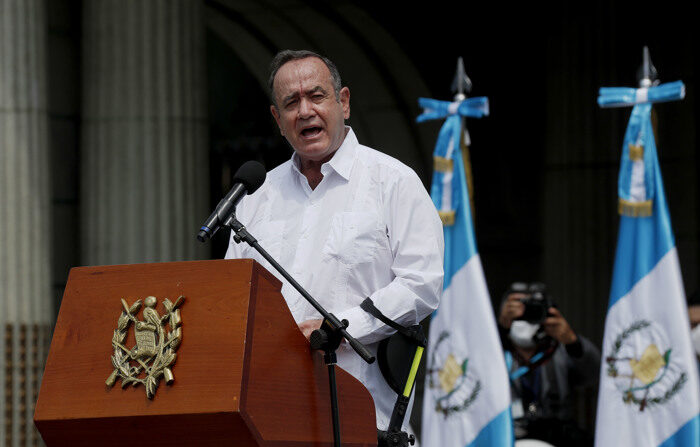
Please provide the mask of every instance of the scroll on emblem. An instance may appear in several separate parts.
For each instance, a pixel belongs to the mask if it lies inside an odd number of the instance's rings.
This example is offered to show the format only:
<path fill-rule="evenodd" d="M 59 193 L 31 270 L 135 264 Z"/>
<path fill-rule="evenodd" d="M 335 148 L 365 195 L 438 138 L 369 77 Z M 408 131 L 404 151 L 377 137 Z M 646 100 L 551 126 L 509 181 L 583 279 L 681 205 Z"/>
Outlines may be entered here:
<path fill-rule="evenodd" d="M 169 386 L 175 381 L 172 369 L 177 356 L 176 352 L 182 338 L 181 320 L 179 307 L 184 303 L 185 297 L 181 295 L 173 304 L 167 297 L 162 301 L 166 312 L 161 316 L 156 309 L 157 299 L 153 296 L 148 296 L 143 302 L 142 319 L 137 319 L 142 306 L 142 301 L 138 300 L 130 306 L 123 298 L 121 301 L 123 309 L 118 319 L 117 326 L 113 334 L 112 343 L 114 351 L 111 360 L 114 370 L 104 383 L 111 388 L 120 378 L 122 387 L 144 385 L 148 400 L 153 398 L 162 377 Z M 129 349 L 124 345 L 130 327 L 133 322 L 136 345 Z"/>

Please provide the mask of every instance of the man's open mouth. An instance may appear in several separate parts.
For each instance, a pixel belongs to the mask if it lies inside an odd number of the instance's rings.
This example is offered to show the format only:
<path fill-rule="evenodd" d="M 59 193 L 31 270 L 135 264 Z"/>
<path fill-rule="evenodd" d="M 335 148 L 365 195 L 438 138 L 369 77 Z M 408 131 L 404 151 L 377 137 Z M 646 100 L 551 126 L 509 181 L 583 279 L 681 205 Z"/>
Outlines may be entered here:
<path fill-rule="evenodd" d="M 322 127 L 308 127 L 310 128 L 306 128 L 301 131 L 301 135 L 306 138 L 312 138 L 318 135 L 322 131 Z"/>

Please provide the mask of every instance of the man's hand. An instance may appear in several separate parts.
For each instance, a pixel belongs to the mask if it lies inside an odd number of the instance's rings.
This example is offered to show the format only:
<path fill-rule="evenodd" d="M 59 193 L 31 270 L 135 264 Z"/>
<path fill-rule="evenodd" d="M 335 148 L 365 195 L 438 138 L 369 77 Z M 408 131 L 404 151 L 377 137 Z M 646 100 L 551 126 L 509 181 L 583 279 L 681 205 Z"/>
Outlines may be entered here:
<path fill-rule="evenodd" d="M 501 312 L 498 320 L 501 327 L 509 329 L 513 320 L 523 315 L 525 308 L 524 304 L 520 300 L 528 297 L 528 295 L 521 293 L 511 293 L 501 307 Z"/>
<path fill-rule="evenodd" d="M 556 308 L 551 307 L 548 309 L 550 316 L 543 321 L 543 326 L 545 333 L 559 342 L 566 345 L 576 342 L 577 336 L 567 321 Z"/>
<path fill-rule="evenodd" d="M 302 322 L 298 325 L 304 336 L 309 340 L 312 332 L 317 329 L 321 327 L 323 319 L 313 319 L 307 320 Z"/>

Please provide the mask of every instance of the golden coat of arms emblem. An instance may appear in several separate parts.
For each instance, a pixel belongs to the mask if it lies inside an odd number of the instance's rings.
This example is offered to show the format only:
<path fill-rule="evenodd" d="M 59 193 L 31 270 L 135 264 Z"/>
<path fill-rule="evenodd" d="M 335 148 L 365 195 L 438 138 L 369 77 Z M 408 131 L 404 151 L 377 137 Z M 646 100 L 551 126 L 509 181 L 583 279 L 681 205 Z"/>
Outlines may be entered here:
<path fill-rule="evenodd" d="M 120 378 L 122 387 L 144 385 L 148 399 L 152 399 L 162 378 L 170 386 L 174 380 L 172 368 L 177 356 L 176 352 L 181 342 L 182 336 L 181 319 L 179 307 L 184 303 L 184 296 L 180 296 L 173 304 L 168 298 L 163 299 L 164 314 L 160 315 L 156 309 L 157 299 L 152 295 L 142 301 L 138 300 L 129 306 L 125 300 L 121 300 L 123 309 L 118 319 L 117 326 L 113 333 L 112 344 L 114 351 L 111 360 L 114 370 L 104 383 L 111 388 Z M 125 345 L 129 329 L 133 322 L 136 345 L 129 349 Z M 143 304 L 142 320 L 138 320 L 138 314 Z"/>
<path fill-rule="evenodd" d="M 636 320 L 618 334 L 611 346 L 605 358 L 607 365 L 607 375 L 613 380 L 616 387 L 621 393 L 623 402 L 628 405 L 636 405 L 641 413 L 648 407 L 666 404 L 680 391 L 688 380 L 688 375 L 677 360 L 678 356 L 674 351 L 662 326 L 650 320 Z"/>

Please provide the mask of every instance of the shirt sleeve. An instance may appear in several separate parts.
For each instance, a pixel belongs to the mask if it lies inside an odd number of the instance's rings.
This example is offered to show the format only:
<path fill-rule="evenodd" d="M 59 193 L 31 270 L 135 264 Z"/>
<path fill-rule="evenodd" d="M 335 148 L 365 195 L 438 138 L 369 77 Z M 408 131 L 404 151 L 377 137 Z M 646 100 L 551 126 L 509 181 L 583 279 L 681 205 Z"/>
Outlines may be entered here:
<path fill-rule="evenodd" d="M 385 219 L 393 260 L 391 267 L 394 278 L 388 285 L 372 293 L 370 297 L 376 306 L 384 315 L 402 325 L 407 326 L 417 324 L 437 309 L 442 291 L 444 273 L 443 268 L 444 245 L 442 225 L 435 207 L 417 175 L 412 171 L 408 174 L 402 175 L 394 185 L 386 192 L 384 206 Z M 335 314 L 340 319 L 347 319 L 349 323 L 348 332 L 363 343 L 374 343 L 392 334 L 395 331 L 357 306 Z"/>
<path fill-rule="evenodd" d="M 590 341 L 581 335 L 577 334 L 578 339 L 581 344 L 581 355 L 577 357 L 568 356 L 570 370 L 572 374 L 572 386 L 584 386 L 594 383 L 598 380 L 600 368 L 600 352 L 596 346 Z"/>

